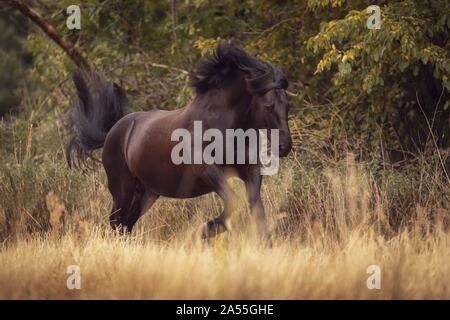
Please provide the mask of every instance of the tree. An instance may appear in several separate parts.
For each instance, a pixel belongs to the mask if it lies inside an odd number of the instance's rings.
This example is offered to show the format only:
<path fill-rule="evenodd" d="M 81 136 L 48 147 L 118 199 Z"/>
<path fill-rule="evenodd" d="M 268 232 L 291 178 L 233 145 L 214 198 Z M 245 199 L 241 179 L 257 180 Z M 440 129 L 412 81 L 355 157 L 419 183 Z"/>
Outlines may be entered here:
<path fill-rule="evenodd" d="M 49 22 L 44 19 L 37 11 L 21 0 L 6 0 L 7 3 L 18 10 L 27 17 L 39 26 L 56 44 L 62 48 L 78 67 L 87 71 L 91 68 L 89 64 L 80 52 L 80 51 L 76 49 L 72 42 L 64 38 L 59 34 L 54 26 Z"/>
<path fill-rule="evenodd" d="M 33 74 L 38 76 L 37 80 L 51 87 L 67 78 L 67 54 L 71 55 L 72 48 L 78 48 L 87 54 L 79 56 L 104 69 L 109 78 L 119 81 L 131 97 L 131 109 L 144 110 L 154 108 L 172 109 L 183 105 L 192 97 L 186 72 L 193 69 L 197 60 L 219 40 L 237 40 L 251 52 L 270 62 L 283 68 L 290 82 L 289 90 L 297 93 L 292 110 L 301 126 L 314 129 L 330 142 L 342 140 L 357 140 L 369 150 L 377 150 L 381 144 L 391 150 L 402 150 L 401 157 L 412 151 L 423 150 L 430 141 L 442 149 L 450 146 L 449 67 L 449 2 L 444 0 L 430 0 L 380 1 L 382 24 L 381 30 L 368 30 L 365 24 L 369 15 L 365 9 L 373 2 L 361 0 L 309 0 L 211 1 L 207 0 L 149 1 L 90 0 L 81 4 L 82 32 L 66 29 L 65 24 L 65 8 L 73 3 L 69 0 L 54 1 L 42 0 L 33 3 L 45 21 L 51 21 L 57 34 L 74 44 L 61 51 L 38 34 L 30 33 L 27 40 L 33 56 Z M 7 0 L 11 2 L 24 2 L 20 0 Z"/>
<path fill-rule="evenodd" d="M 3 70 L 0 74 L 0 117 L 17 110 L 16 106 L 20 103 L 20 95 L 17 91 L 22 84 L 24 70 L 31 65 L 31 55 L 27 53 L 24 47 L 24 42 L 26 38 L 26 33 L 18 27 L 21 25 L 26 25 L 26 20 L 18 14 L 14 14 L 14 10 L 5 10 L 0 12 L 0 28 L 2 31 L 0 34 L 0 70 Z"/>
<path fill-rule="evenodd" d="M 381 6 L 382 20 L 381 30 L 368 30 L 366 26 L 368 15 L 364 7 L 364 1 L 351 1 L 353 8 L 359 7 L 363 10 L 351 10 L 344 18 L 324 22 L 319 33 L 308 41 L 308 47 L 316 54 L 321 53 L 322 57 L 317 66 L 316 73 L 331 75 L 333 87 L 329 97 L 338 105 L 350 105 L 348 113 L 349 129 L 355 133 L 365 132 L 369 141 L 377 141 L 371 133 L 378 134 L 379 128 L 392 147 L 397 141 L 404 150 L 414 151 L 421 150 L 429 140 L 432 129 L 437 146 L 448 148 L 450 144 L 450 102 L 449 98 L 450 86 L 450 43 L 448 38 L 450 25 L 450 9 L 448 1 L 408 1 L 390 2 Z M 309 1 L 318 7 L 321 1 Z M 342 6 L 342 1 L 335 1 L 338 7 Z"/>

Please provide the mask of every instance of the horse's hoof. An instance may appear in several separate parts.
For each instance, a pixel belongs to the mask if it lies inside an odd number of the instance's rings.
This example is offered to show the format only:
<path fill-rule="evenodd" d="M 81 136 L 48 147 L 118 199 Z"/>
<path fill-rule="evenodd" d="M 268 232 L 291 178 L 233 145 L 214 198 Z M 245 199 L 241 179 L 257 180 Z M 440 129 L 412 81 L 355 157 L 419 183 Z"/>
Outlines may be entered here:
<path fill-rule="evenodd" d="M 223 222 L 217 219 L 213 219 L 215 220 L 210 220 L 201 225 L 199 229 L 199 234 L 201 239 L 209 239 L 214 237 L 222 233 L 231 229 L 231 225 Z"/>
<path fill-rule="evenodd" d="M 209 232 L 208 234 L 209 229 L 208 226 L 208 222 L 204 222 L 200 227 L 198 231 L 199 238 L 202 240 L 208 239 L 209 237 Z"/>

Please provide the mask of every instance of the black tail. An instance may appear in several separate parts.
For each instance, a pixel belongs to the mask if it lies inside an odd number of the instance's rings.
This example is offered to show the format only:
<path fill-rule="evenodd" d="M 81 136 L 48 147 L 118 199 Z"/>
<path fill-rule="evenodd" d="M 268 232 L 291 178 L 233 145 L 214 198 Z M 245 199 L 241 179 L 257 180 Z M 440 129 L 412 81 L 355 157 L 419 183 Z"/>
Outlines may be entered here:
<path fill-rule="evenodd" d="M 73 75 L 73 79 L 77 93 L 77 97 L 73 102 L 71 118 L 71 123 L 74 131 L 74 135 L 67 147 L 66 152 L 67 161 L 70 167 L 75 166 L 79 167 L 83 163 L 90 157 L 91 151 L 103 147 L 104 142 L 109 131 L 115 123 L 125 115 L 126 103 L 126 96 L 124 91 L 117 84 L 106 81 L 103 75 L 98 74 L 94 72 L 89 75 L 78 71 Z"/>

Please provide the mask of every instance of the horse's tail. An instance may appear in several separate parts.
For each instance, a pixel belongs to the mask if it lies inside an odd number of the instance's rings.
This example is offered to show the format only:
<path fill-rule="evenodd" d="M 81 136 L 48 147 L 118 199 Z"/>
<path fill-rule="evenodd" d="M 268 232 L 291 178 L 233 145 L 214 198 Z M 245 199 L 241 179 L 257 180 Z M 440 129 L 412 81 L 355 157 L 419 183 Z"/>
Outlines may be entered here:
<path fill-rule="evenodd" d="M 126 106 L 126 97 L 125 93 L 121 87 L 114 83 L 108 82 L 103 75 L 93 72 L 89 74 L 78 71 L 73 75 L 73 81 L 76 88 L 77 96 L 72 105 L 71 122 L 74 134 L 66 149 L 66 158 L 70 167 L 79 165 L 85 162 L 93 150 L 103 147 L 104 142 L 109 131 L 117 121 L 121 119 L 125 114 Z"/>

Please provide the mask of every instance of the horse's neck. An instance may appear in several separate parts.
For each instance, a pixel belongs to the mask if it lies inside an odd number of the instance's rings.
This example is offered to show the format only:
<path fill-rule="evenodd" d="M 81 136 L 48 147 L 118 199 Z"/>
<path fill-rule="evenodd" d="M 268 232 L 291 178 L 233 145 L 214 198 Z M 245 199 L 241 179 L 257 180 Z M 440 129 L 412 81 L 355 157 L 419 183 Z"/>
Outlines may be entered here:
<path fill-rule="evenodd" d="M 187 108 L 185 113 L 189 115 L 190 120 L 201 121 L 207 126 L 213 128 L 240 128 L 248 126 L 250 111 L 251 96 L 247 95 L 237 96 L 230 96 L 226 90 L 220 89 L 195 96 L 196 97 Z"/>

